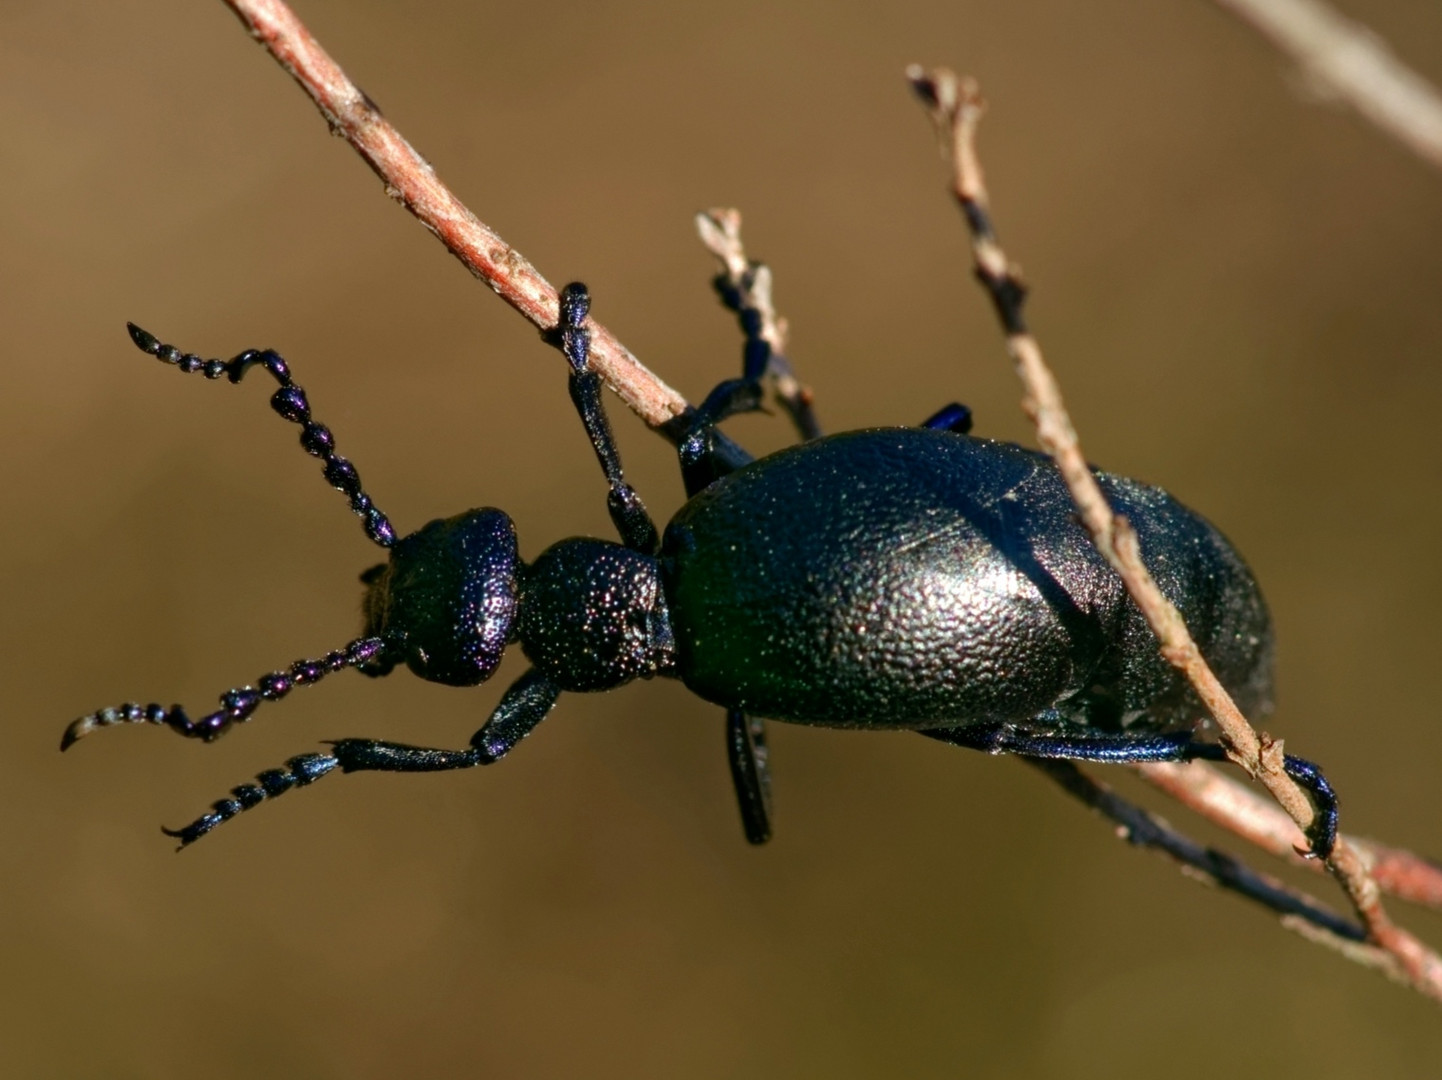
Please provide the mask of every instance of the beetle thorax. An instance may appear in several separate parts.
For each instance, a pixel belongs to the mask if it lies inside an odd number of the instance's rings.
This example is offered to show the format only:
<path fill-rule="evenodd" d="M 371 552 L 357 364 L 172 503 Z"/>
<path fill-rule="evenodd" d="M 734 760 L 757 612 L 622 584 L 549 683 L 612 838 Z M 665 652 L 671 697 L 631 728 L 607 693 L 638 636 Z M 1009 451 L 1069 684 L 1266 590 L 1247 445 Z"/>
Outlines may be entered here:
<path fill-rule="evenodd" d="M 615 543 L 578 537 L 560 542 L 545 550 L 523 574 L 517 632 L 526 655 L 552 681 L 568 692 L 610 689 L 639 677 L 648 678 L 669 672 L 674 664 L 674 648 L 669 617 L 656 560 Z"/>

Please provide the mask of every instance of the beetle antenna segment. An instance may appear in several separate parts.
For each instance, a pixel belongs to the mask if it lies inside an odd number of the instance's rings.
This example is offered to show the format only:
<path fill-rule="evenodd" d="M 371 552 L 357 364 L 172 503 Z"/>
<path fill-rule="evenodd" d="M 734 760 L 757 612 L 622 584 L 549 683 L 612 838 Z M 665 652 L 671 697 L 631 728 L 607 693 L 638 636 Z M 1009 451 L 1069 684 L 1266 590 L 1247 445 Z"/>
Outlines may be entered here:
<path fill-rule="evenodd" d="M 569 384 L 570 395 L 584 425 L 609 486 L 608 509 L 619 534 L 627 547 L 646 555 L 654 555 L 659 546 L 659 535 L 638 493 L 625 481 L 618 452 L 601 399 L 602 378 L 589 366 L 590 332 L 585 325 L 590 305 L 589 293 L 584 283 L 574 282 L 564 287 L 559 296 L 559 322 L 548 340 L 561 349 L 571 368 Z"/>
<path fill-rule="evenodd" d="M 153 335 L 132 323 L 127 323 L 129 334 L 138 349 L 188 373 L 199 371 L 212 381 L 224 375 L 233 383 L 238 383 L 252 366 L 261 365 L 280 385 L 270 400 L 271 407 L 282 417 L 301 426 L 300 444 L 310 454 L 322 460 L 325 480 L 347 496 L 352 510 L 362 519 L 366 535 L 380 547 L 389 548 L 396 540 L 393 527 L 362 487 L 358 472 L 348 460 L 334 453 L 335 440 L 328 427 L 313 420 L 305 391 L 291 379 L 288 363 L 273 350 L 246 350 L 229 361 L 202 358 L 161 342 Z"/>
<path fill-rule="evenodd" d="M 193 722 L 179 704 L 167 709 L 158 704 L 141 705 L 132 703 L 102 709 L 77 719 L 66 728 L 60 747 L 62 752 L 93 730 L 119 724 L 147 723 L 167 726 L 183 736 L 211 741 L 223 734 L 234 724 L 247 721 L 262 702 L 279 700 L 296 687 L 312 684 L 327 675 L 351 667 L 372 664 L 382 653 L 385 644 L 380 636 L 354 640 L 343 649 L 334 651 L 317 660 L 298 660 L 285 671 L 276 671 L 261 677 L 255 685 L 232 689 L 220 696 L 221 709 Z"/>

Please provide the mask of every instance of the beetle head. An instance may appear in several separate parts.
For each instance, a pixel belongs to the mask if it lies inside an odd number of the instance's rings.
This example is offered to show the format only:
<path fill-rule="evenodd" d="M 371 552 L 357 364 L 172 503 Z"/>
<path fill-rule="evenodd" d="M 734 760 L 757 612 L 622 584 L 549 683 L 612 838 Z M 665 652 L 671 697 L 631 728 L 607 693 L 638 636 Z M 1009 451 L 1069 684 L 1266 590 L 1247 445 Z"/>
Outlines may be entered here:
<path fill-rule="evenodd" d="M 394 544 L 389 563 L 375 567 L 361 578 L 369 586 L 364 602 L 367 635 L 380 636 L 386 643 L 386 655 L 371 668 L 375 675 L 402 661 L 419 677 L 449 685 L 466 686 L 481 683 L 493 673 L 510 638 L 517 604 L 517 573 L 520 566 L 514 525 L 504 512 L 485 507 L 431 523 Z"/>

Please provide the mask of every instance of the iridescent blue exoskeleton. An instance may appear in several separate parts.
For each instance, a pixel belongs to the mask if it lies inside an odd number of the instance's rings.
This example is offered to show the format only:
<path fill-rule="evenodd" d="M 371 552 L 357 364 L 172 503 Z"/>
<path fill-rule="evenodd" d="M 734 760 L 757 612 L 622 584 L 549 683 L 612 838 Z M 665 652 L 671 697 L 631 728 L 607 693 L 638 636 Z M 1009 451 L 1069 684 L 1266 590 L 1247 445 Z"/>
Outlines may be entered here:
<path fill-rule="evenodd" d="M 335 771 L 429 772 L 491 764 L 505 756 L 548 714 L 562 693 L 613 689 L 637 678 L 674 677 L 726 712 L 726 743 L 746 837 L 757 844 L 771 835 L 770 786 L 763 718 L 819 726 L 912 730 L 957 746 L 1045 759 L 1134 762 L 1220 758 L 1220 747 L 1193 737 L 1204 710 L 1187 684 L 1159 655 L 1153 633 L 1078 523 L 1066 487 L 1047 456 L 970 435 L 970 412 L 953 404 L 917 428 L 881 428 L 816 438 L 753 462 L 715 430 L 725 416 L 759 406 L 761 380 L 773 358 L 750 329 L 742 377 L 726 381 L 670 425 L 689 499 L 660 536 L 639 497 L 625 481 L 588 356 L 588 292 L 574 283 L 560 293 L 558 326 L 549 336 L 570 363 L 570 393 L 606 476 L 610 512 L 622 542 L 567 538 L 524 564 L 511 520 L 497 508 L 471 509 L 398 539 L 275 352 L 247 351 L 229 361 L 201 360 L 130 327 L 138 348 L 182 369 L 236 382 L 255 365 L 279 382 L 271 406 L 301 428 L 301 441 L 390 558 L 366 573 L 363 636 L 318 660 L 301 661 L 222 695 L 220 709 L 194 721 L 178 706 L 127 704 L 82 716 L 65 732 L 64 748 L 97 727 L 147 721 L 208 742 L 294 688 L 349 666 L 379 677 L 402 663 L 422 678 L 458 687 L 480 684 L 494 673 L 508 644 L 518 643 L 530 662 L 464 750 L 351 738 L 262 773 L 174 835 L 187 845 L 246 808 Z M 1179 608 L 1206 659 L 1245 712 L 1270 708 L 1273 639 L 1267 609 L 1246 565 L 1216 528 L 1157 488 L 1098 472 L 1102 490 L 1138 532 L 1142 553 L 1164 594 Z M 1316 766 L 1289 756 L 1286 769 L 1310 791 L 1319 812 L 1308 839 L 1319 856 L 1329 853 L 1336 832 L 1336 801 Z M 818 434 L 805 408 L 794 414 L 804 437 Z"/>

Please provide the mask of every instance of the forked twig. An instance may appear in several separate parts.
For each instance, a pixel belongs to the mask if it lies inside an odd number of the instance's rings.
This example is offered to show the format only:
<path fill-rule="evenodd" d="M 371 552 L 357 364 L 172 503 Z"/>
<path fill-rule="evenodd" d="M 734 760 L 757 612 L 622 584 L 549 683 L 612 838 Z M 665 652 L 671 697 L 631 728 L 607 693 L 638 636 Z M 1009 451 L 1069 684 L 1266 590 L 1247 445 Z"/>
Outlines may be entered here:
<path fill-rule="evenodd" d="M 1023 408 L 1036 426 L 1040 445 L 1054 460 L 1071 493 L 1081 520 L 1101 553 L 1119 576 L 1159 641 L 1162 655 L 1185 675 L 1216 722 L 1229 757 L 1263 783 L 1293 821 L 1305 829 L 1313 821 L 1314 809 L 1303 791 L 1284 771 L 1281 744 L 1254 730 L 1204 660 L 1176 609 L 1162 594 L 1141 559 L 1136 534 L 1125 518 L 1112 512 L 1085 459 L 1057 383 L 1022 316 L 1025 289 L 998 242 L 991 223 L 988 196 L 976 148 L 976 132 L 985 108 L 977 84 L 943 69 L 927 71 L 915 65 L 906 73 L 935 125 L 944 154 L 951 163 L 953 193 L 970 227 L 976 274 L 992 300 L 1006 336 L 1006 344 L 1025 389 Z M 1379 888 L 1356 849 L 1341 837 L 1326 862 L 1365 926 L 1370 944 L 1390 955 L 1414 989 L 1442 1001 L 1442 957 L 1390 921 L 1382 905 Z"/>
<path fill-rule="evenodd" d="M 384 182 L 387 193 L 413 213 L 463 264 L 544 333 L 552 332 L 557 320 L 557 296 L 550 284 L 521 256 L 475 216 L 439 181 L 430 165 L 418 155 L 326 53 L 281 0 L 225 0 L 251 32 L 307 92 L 335 131 L 350 143 Z M 686 409 L 686 401 L 642 365 L 611 333 L 592 321 L 592 360 L 608 385 L 648 424 L 664 431 Z M 1404 972 L 1413 985 L 1435 996 L 1442 982 L 1435 956 L 1386 923 L 1376 899 L 1374 883 L 1366 926 L 1372 941 L 1387 948 L 1355 944 L 1323 927 L 1308 931 L 1366 961 Z M 1005 260 L 997 247 L 991 259 L 1005 272 Z M 1228 828 L 1246 834 L 1237 822 L 1223 822 Z M 1106 799 L 1092 801 L 1106 812 Z M 1280 746 L 1269 749 L 1280 760 Z M 1417 973 L 1430 974 L 1429 985 Z M 1226 817 L 1219 809 L 1213 819 Z"/>

